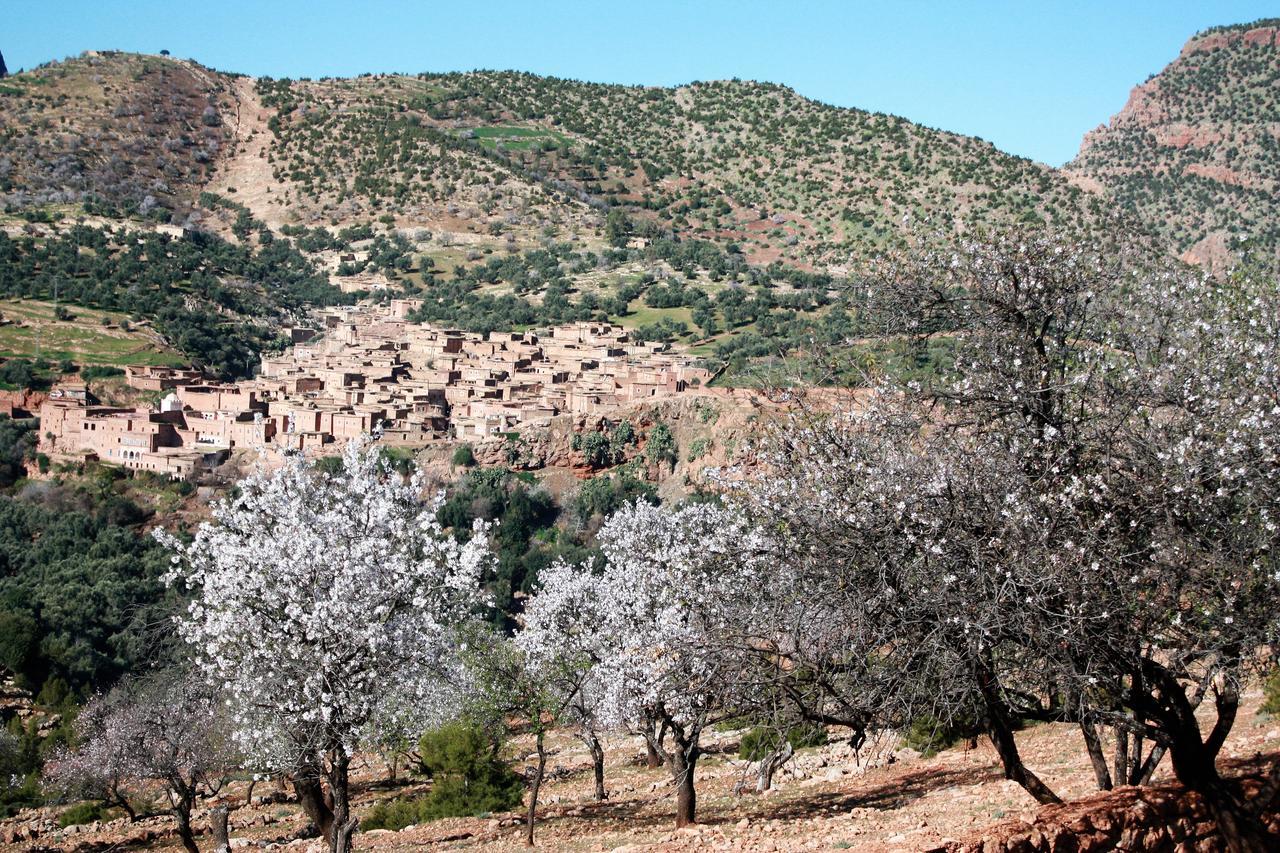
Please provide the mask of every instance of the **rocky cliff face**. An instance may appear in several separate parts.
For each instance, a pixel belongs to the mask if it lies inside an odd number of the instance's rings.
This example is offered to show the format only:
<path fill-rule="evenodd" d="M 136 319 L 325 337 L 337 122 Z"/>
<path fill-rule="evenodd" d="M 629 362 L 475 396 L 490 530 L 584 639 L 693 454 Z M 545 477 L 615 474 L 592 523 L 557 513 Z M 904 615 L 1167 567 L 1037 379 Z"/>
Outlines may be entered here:
<path fill-rule="evenodd" d="M 1124 108 L 1107 124 L 1086 134 L 1078 157 L 1063 169 L 1079 182 L 1106 187 L 1120 208 L 1143 218 L 1172 242 L 1187 260 L 1214 265 L 1226 264 L 1247 240 L 1270 256 L 1280 251 L 1280 100 L 1280 21 L 1263 21 L 1252 24 L 1211 29 L 1192 38 L 1173 62 L 1158 74 L 1134 88 Z"/>
<path fill-rule="evenodd" d="M 531 427 L 472 444 L 477 464 L 487 467 L 503 466 L 536 473 L 545 486 L 557 494 L 573 492 L 581 481 L 629 465 L 633 474 L 656 485 L 663 499 L 678 499 L 708 485 L 708 469 L 754 465 L 751 444 L 763 436 L 766 425 L 780 414 L 777 406 L 758 393 L 744 389 L 705 389 L 699 393 L 634 404 L 604 415 L 563 415 L 552 419 L 548 425 Z M 635 441 L 623 447 L 615 464 L 593 468 L 580 448 L 575 448 L 574 437 L 596 432 L 609 434 L 625 420 L 634 432 Z M 449 482 L 458 475 L 451 464 L 453 446 L 427 450 L 418 462 L 440 482 Z M 656 425 L 666 425 L 674 445 L 674 459 L 658 463 L 649 462 L 648 445 Z"/>

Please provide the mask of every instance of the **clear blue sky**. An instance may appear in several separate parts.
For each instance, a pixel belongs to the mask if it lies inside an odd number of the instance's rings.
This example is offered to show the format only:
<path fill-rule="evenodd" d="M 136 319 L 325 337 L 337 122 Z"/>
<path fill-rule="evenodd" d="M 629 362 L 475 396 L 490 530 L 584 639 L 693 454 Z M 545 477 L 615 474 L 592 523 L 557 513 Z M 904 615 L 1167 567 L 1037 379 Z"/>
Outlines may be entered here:
<path fill-rule="evenodd" d="M 413 72 L 501 68 L 595 81 L 660 85 L 736 77 L 777 82 L 832 104 L 896 113 L 926 125 L 983 137 L 1005 150 L 1056 165 L 1073 157 L 1083 133 L 1106 120 L 1122 106 L 1130 89 L 1173 59 L 1188 36 L 1209 26 L 1280 15 L 1280 3 L 1239 0 L 1061 0 L 1057 2 L 822 2 L 803 0 L 568 2 L 561 0 L 416 0 L 175 0 L 2 0 L 0 47 L 11 71 L 96 48 L 173 53 L 220 69 L 270 76 L 347 76 L 365 72 Z"/>

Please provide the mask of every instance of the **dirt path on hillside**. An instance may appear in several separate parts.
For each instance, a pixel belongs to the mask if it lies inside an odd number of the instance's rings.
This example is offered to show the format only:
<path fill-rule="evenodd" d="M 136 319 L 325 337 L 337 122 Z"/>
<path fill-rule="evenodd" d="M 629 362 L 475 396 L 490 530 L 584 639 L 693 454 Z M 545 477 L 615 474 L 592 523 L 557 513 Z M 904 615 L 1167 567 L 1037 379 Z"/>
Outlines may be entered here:
<path fill-rule="evenodd" d="M 235 107 L 224 119 L 233 132 L 233 147 L 219 164 L 218 172 L 207 188 L 211 192 L 217 193 L 248 207 L 254 216 L 276 229 L 285 222 L 284 186 L 273 177 L 272 167 L 267 158 L 272 135 L 267 123 L 272 111 L 263 105 L 255 90 L 254 79 L 245 77 L 235 79 L 231 92 Z"/>

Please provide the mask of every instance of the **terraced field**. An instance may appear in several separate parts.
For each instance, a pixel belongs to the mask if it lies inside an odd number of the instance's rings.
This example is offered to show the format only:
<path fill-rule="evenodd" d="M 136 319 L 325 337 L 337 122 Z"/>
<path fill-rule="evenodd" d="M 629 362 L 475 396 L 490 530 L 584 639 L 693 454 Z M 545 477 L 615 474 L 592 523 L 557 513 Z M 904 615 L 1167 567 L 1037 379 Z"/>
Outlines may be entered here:
<path fill-rule="evenodd" d="M 74 306 L 69 309 L 71 320 L 58 320 L 52 303 L 26 300 L 0 300 L 0 357 L 43 358 L 53 361 L 70 360 L 79 365 L 123 366 L 128 364 L 177 365 L 186 364 L 181 356 L 163 343 L 160 337 L 148 327 L 129 326 L 126 315 Z"/>

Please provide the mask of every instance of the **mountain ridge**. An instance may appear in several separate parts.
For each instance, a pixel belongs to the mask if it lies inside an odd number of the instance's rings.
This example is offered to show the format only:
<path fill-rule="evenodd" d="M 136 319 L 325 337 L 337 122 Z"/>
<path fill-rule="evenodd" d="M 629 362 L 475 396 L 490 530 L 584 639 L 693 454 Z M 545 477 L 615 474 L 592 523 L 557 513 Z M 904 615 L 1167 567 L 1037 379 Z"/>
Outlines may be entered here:
<path fill-rule="evenodd" d="M 1280 119 L 1269 90 L 1279 78 L 1280 18 L 1206 29 L 1192 36 L 1169 66 L 1135 87 L 1117 116 L 1084 135 L 1078 157 L 1058 169 L 1006 152 L 985 140 L 915 123 L 894 114 L 826 104 L 783 84 L 729 79 L 667 87 L 589 82 L 507 70 L 299 79 L 250 78 L 163 56 L 96 51 L 11 76 L 0 90 L 0 136 L 21 157 L 0 158 L 0 200 L 11 212 L 43 205 L 83 205 L 190 224 L 217 219 L 196 208 L 203 191 L 228 198 L 271 227 L 344 226 L 380 220 L 393 227 L 452 233 L 462 244 L 530 248 L 555 238 L 596 246 L 665 234 L 727 245 L 751 263 L 844 273 L 861 257 L 902 241 L 911 221 L 927 220 L 949 230 L 1028 224 L 1106 228 L 1117 210 L 1138 227 L 1156 232 L 1185 260 L 1221 268 L 1235 258 L 1243 235 L 1269 255 L 1280 251 L 1280 225 L 1274 215 L 1280 179 Z"/>

